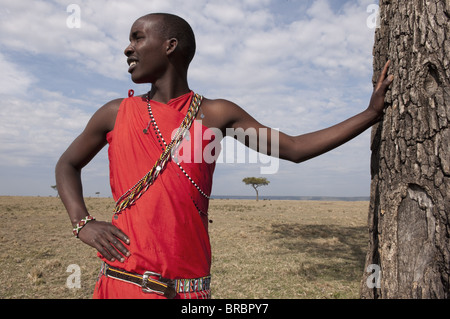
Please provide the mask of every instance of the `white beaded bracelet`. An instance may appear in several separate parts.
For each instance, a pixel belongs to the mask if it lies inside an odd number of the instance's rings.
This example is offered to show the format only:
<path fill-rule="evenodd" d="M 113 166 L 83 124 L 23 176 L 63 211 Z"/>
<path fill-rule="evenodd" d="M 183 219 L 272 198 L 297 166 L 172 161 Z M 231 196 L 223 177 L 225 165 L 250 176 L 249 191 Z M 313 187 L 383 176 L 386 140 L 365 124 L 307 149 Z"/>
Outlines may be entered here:
<path fill-rule="evenodd" d="M 84 218 L 80 220 L 80 221 L 73 229 L 73 234 L 78 238 L 79 233 L 82 228 L 89 222 L 96 219 L 92 216 L 89 215 Z"/>

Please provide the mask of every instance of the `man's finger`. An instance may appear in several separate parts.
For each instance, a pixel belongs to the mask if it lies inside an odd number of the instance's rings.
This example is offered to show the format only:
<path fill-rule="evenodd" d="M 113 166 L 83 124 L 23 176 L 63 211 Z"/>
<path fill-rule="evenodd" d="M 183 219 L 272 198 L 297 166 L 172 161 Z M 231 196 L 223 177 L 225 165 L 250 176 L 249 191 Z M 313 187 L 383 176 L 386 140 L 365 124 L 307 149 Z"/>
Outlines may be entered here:
<path fill-rule="evenodd" d="M 94 246 L 101 255 L 106 259 L 110 261 L 114 261 L 116 259 L 99 243 Z"/>
<path fill-rule="evenodd" d="M 130 254 L 128 250 L 122 243 L 129 244 L 129 239 L 121 230 L 114 226 L 113 225 L 111 231 L 112 235 L 109 239 L 112 245 L 116 248 L 124 255 L 128 257 Z"/>
<path fill-rule="evenodd" d="M 387 72 L 389 67 L 390 61 L 388 61 L 385 66 L 378 80 L 377 87 L 376 85 L 375 91 L 381 91 L 385 94 L 387 90 L 393 81 L 394 77 L 393 75 L 386 76 Z"/>
<path fill-rule="evenodd" d="M 128 257 L 130 254 L 128 250 L 123 244 L 121 240 L 118 239 L 120 238 L 113 236 L 112 236 L 108 238 L 108 239 L 113 248 L 117 249 L 121 254 Z"/>
<path fill-rule="evenodd" d="M 117 240 L 118 241 L 114 243 L 117 244 L 115 246 L 112 241 L 108 241 L 103 247 L 109 254 L 110 255 L 121 262 L 124 262 L 125 260 L 124 258 L 116 248 L 116 246 L 117 245 L 122 244 Z"/>
<path fill-rule="evenodd" d="M 120 239 L 121 241 L 127 244 L 130 242 L 128 236 L 125 234 L 118 228 L 114 226 L 113 227 L 112 231 L 113 235 Z"/>
<path fill-rule="evenodd" d="M 393 75 L 389 75 L 384 81 L 383 84 L 384 84 L 386 88 L 393 82 L 394 77 Z"/>
<path fill-rule="evenodd" d="M 388 60 L 385 65 L 378 79 L 378 80 L 377 84 L 376 89 L 380 88 L 381 86 L 385 80 L 386 79 L 386 75 L 388 71 L 391 62 L 392 61 Z"/>

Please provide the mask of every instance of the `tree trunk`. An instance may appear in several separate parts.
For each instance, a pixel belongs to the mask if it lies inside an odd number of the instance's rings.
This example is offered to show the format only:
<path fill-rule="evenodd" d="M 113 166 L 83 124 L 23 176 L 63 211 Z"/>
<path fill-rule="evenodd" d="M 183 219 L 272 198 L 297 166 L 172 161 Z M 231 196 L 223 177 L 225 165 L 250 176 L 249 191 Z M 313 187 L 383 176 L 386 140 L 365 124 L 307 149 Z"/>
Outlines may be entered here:
<path fill-rule="evenodd" d="M 259 201 L 259 195 L 258 190 L 256 186 L 253 186 L 256 192 L 256 201 Z"/>
<path fill-rule="evenodd" d="M 387 107 L 384 120 L 372 129 L 371 196 L 369 212 L 369 247 L 361 287 L 361 298 L 450 298 L 449 278 L 450 274 L 450 136 L 449 124 L 450 116 L 450 18 L 450 0 L 380 0 L 380 27 L 376 30 L 374 52 L 374 79 L 376 79 L 385 62 L 391 60 L 390 73 L 396 76 L 387 97 Z"/>

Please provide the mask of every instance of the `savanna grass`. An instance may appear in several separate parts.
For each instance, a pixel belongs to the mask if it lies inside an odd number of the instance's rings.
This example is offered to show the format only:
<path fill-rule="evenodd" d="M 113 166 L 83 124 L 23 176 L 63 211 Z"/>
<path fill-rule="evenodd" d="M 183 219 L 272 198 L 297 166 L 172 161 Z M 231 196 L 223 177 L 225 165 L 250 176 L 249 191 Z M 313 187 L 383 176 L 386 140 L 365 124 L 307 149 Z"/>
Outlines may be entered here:
<path fill-rule="evenodd" d="M 213 221 L 209 226 L 213 254 L 212 275 L 212 297 L 218 299 L 235 298 L 239 299 L 256 298 L 308 299 L 313 298 L 358 298 L 360 281 L 362 277 L 367 239 L 367 220 L 368 202 L 277 201 L 227 200 L 213 199 L 210 203 L 210 217 Z M 69 219 L 60 199 L 52 197 L 4 197 L 0 198 L 0 214 L 2 222 L 0 229 L 0 251 L 2 263 L 0 278 L 0 298 L 78 298 L 91 299 L 100 264 L 94 249 L 84 244 L 72 236 Z M 85 198 L 89 211 L 100 220 L 111 220 L 114 203 L 111 198 Z M 70 265 L 78 265 L 81 271 L 81 288 L 68 288 L 66 281 L 72 273 L 67 271 Z"/>

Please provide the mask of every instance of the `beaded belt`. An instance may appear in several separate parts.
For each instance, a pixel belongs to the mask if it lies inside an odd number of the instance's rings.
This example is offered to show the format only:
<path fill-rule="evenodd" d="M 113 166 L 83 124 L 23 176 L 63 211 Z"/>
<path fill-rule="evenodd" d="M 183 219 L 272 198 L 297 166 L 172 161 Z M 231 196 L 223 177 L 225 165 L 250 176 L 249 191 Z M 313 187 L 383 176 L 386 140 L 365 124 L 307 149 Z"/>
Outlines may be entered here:
<path fill-rule="evenodd" d="M 177 293 L 191 293 L 205 291 L 210 289 L 211 278 L 210 274 L 209 276 L 193 279 L 170 279 L 164 278 L 158 273 L 147 271 L 142 275 L 131 273 L 121 269 L 110 266 L 103 262 L 101 272 L 105 276 L 116 279 L 136 285 L 142 288 L 142 291 L 148 293 L 154 293 L 165 296 L 166 298 L 171 299 L 175 297 Z"/>

